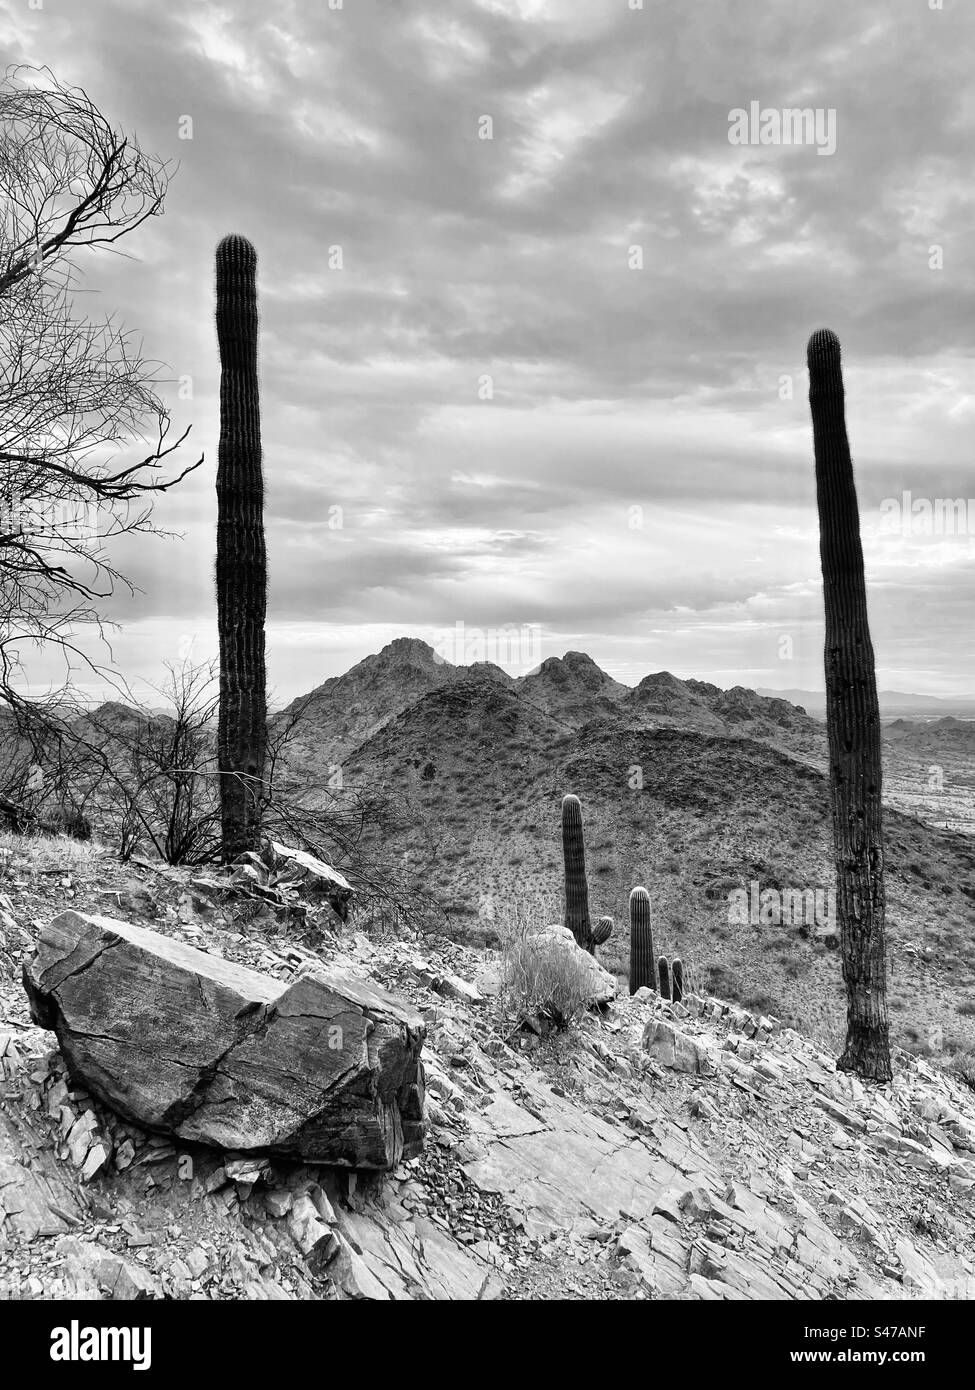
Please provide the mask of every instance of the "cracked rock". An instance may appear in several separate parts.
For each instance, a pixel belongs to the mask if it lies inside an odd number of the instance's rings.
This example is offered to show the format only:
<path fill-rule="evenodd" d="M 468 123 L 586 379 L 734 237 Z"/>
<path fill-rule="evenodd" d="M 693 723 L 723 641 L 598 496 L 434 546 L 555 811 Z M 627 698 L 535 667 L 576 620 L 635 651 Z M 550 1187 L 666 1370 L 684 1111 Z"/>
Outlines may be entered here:
<path fill-rule="evenodd" d="M 424 1133 L 421 1051 L 425 1030 L 420 1016 L 375 986 L 319 968 L 285 983 L 149 930 L 104 917 L 67 910 L 42 929 L 35 954 L 24 966 L 24 982 L 35 1023 L 55 1031 L 72 1078 L 129 1121 L 189 1142 L 199 1142 L 245 1154 L 264 1151 L 326 1164 L 386 1170 L 421 1151 Z"/>

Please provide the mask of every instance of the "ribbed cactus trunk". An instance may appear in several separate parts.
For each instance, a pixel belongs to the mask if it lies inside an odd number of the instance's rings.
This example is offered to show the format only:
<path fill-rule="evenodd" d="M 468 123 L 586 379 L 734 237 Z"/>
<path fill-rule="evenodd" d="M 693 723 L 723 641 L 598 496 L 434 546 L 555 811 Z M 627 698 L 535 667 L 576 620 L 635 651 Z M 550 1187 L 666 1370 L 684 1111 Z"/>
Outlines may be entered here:
<path fill-rule="evenodd" d="M 632 996 L 642 987 L 656 989 L 657 985 L 651 917 L 651 900 L 645 886 L 632 889 L 629 900 L 630 938 L 629 969 L 629 991 Z"/>
<path fill-rule="evenodd" d="M 675 956 L 671 962 L 671 979 L 672 1001 L 677 1004 L 682 1001 L 684 991 L 683 964 L 681 958 Z"/>
<path fill-rule="evenodd" d="M 578 945 L 589 951 L 591 943 L 591 928 L 581 803 L 575 795 L 566 795 L 562 802 L 562 832 L 565 878 L 565 925 L 571 930 Z"/>
<path fill-rule="evenodd" d="M 660 957 L 658 961 L 659 985 L 659 993 L 661 998 L 669 1001 L 671 998 L 671 989 L 669 963 L 666 957 Z"/>
<path fill-rule="evenodd" d="M 220 241 L 216 254 L 216 323 L 221 365 L 217 497 L 218 504 L 216 579 L 220 661 L 218 741 L 223 859 L 226 863 L 259 844 L 261 830 L 262 788 L 266 748 L 266 679 L 265 664 L 266 556 L 263 522 L 263 488 L 257 360 L 256 250 L 245 238 L 233 234 Z"/>
<path fill-rule="evenodd" d="M 886 1081 L 892 1078 L 886 994 L 885 905 L 881 791 L 881 732 L 873 650 L 868 625 L 865 582 L 857 499 L 845 421 L 840 345 L 834 333 L 823 329 L 809 338 L 808 353 L 826 625 L 825 658 L 828 734 L 839 932 L 848 1005 L 846 1044 L 837 1066 L 866 1078 Z"/>

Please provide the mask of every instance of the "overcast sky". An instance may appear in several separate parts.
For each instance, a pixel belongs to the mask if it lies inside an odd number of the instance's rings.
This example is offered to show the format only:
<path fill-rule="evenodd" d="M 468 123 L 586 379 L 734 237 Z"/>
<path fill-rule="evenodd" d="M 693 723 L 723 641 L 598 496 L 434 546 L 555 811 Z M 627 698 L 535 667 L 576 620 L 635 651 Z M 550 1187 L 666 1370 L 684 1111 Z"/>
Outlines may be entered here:
<path fill-rule="evenodd" d="M 213 248 L 227 231 L 248 235 L 259 254 L 263 428 L 270 577 L 267 657 L 275 701 L 291 698 L 398 636 L 539 626 L 525 660 L 581 649 L 629 684 L 660 668 L 729 686 L 822 687 L 821 591 L 804 346 L 812 329 L 829 325 L 842 340 L 880 686 L 943 695 L 975 691 L 975 553 L 970 535 L 907 535 L 885 528 L 884 499 L 975 497 L 973 14 L 963 0 L 781 3 L 633 0 L 386 0 L 305 3 L 75 0 L 31 10 L 23 0 L 0 0 L 3 60 L 47 64 L 151 151 L 180 161 L 163 216 L 124 243 L 133 260 L 85 254 L 90 309 L 118 314 L 194 393 L 171 406 L 207 465 L 158 507 L 157 521 L 185 538 L 133 545 L 119 556 L 143 593 L 115 603 L 115 656 L 130 680 L 160 680 L 163 662 L 216 651 L 213 574 L 218 369 L 212 309 Z M 729 143 L 729 112 L 753 104 L 835 111 L 835 152 L 804 145 Z M 342 268 L 329 268 L 329 247 L 341 247 Z"/>

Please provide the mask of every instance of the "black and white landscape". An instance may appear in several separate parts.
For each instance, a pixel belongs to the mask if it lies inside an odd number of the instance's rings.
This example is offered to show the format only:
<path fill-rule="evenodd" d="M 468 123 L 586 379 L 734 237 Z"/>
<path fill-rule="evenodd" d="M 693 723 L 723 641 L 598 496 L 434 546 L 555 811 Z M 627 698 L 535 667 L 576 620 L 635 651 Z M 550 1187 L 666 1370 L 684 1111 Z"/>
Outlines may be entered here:
<path fill-rule="evenodd" d="M 972 17 L 954 1 L 662 6 L 654 0 L 325 0 L 320 4 L 7 3 L 0 7 L 0 1103 L 0 1298 L 74 1310 L 83 1301 L 617 1301 L 805 1304 L 789 1352 L 826 1337 L 835 1303 L 960 1302 L 975 1297 L 975 561 L 972 206 Z M 903 1310 L 850 1321 L 898 1324 L 838 1357 L 886 1364 L 930 1314 Z M 103 1339 L 67 1321 L 53 1360 L 107 1360 Z"/>

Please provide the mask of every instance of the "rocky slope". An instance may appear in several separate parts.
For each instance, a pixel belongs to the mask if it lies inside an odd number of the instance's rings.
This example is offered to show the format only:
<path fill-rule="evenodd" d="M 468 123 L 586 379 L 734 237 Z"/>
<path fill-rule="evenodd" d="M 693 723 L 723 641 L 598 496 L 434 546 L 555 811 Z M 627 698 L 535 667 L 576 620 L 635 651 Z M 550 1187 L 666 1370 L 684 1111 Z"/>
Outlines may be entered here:
<path fill-rule="evenodd" d="M 383 787 L 403 809 L 403 828 L 384 836 L 384 850 L 426 866 L 420 888 L 447 909 L 449 932 L 460 939 L 484 941 L 518 913 L 546 922 L 561 917 L 563 885 L 558 813 L 563 793 L 578 793 L 584 809 L 592 910 L 615 917 L 618 929 L 603 954 L 612 967 L 624 972 L 627 899 L 633 885 L 644 883 L 651 893 L 659 949 L 691 961 L 707 988 L 767 1008 L 831 1046 L 842 1020 L 842 989 L 836 955 L 824 945 L 828 922 L 732 921 L 728 894 L 742 890 L 818 892 L 825 906 L 833 880 L 830 809 L 824 773 L 758 740 L 671 729 L 637 730 L 615 719 L 590 722 L 581 730 L 567 729 L 508 689 L 459 680 L 411 705 L 347 758 L 343 768 L 347 788 Z M 888 816 L 888 903 L 892 968 L 891 992 L 895 1035 L 902 1044 L 944 1054 L 975 1047 L 975 899 L 972 894 L 975 845 L 964 835 L 935 830 L 892 810 Z"/>
<path fill-rule="evenodd" d="M 330 678 L 306 695 L 292 702 L 271 723 L 277 729 L 296 720 L 292 749 L 296 760 L 311 758 L 313 766 L 324 769 L 330 764 L 341 764 L 345 756 L 403 710 L 430 691 L 448 684 L 457 677 L 457 668 L 436 656 L 432 648 L 417 639 L 397 638 L 379 653 L 365 658 L 341 676 Z"/>
<path fill-rule="evenodd" d="M 975 1098 L 969 1088 L 898 1051 L 893 1085 L 862 1087 L 804 1036 L 713 999 L 672 1006 L 651 997 L 623 998 L 571 1035 L 543 1040 L 514 1026 L 497 998 L 493 953 L 405 938 L 370 941 L 347 928 L 298 942 L 292 924 L 269 906 L 218 901 L 183 872 L 125 867 L 98 852 L 57 873 L 34 872 L 14 845 L 7 857 L 0 921 L 0 1283 L 7 1297 L 342 1299 L 822 1299 L 971 1298 L 975 1293 L 972 1238 L 975 1233 Z M 429 1137 L 424 1154 L 381 1177 L 180 1145 L 179 1149 L 111 1115 L 67 1079 L 51 1036 L 30 1023 L 18 976 L 41 926 L 66 906 L 104 910 L 284 981 L 316 959 L 394 991 L 425 1016 Z"/>
<path fill-rule="evenodd" d="M 798 751 L 819 753 L 825 750 L 823 726 L 784 700 L 763 697 L 739 687 L 725 692 L 703 681 L 682 681 L 666 672 L 649 675 L 632 689 L 612 679 L 585 653 L 571 651 L 545 660 L 536 671 L 514 679 L 492 663 L 481 662 L 466 666 L 451 665 L 420 639 L 401 638 L 289 705 L 277 719 L 279 725 L 301 712 L 296 734 L 300 756 L 311 755 L 317 765 L 339 762 L 421 698 L 454 683 L 503 688 L 564 727 L 579 728 L 594 720 L 618 718 L 622 724 L 639 728 L 677 727 L 715 734 L 746 735 Z"/>

